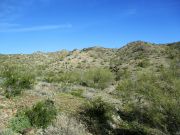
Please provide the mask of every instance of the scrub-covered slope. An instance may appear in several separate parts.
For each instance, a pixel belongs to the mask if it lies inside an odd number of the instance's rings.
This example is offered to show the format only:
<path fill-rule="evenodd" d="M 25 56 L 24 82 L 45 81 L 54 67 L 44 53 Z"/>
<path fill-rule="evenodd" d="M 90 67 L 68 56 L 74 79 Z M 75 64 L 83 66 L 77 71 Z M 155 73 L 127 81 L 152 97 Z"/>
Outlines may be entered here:
<path fill-rule="evenodd" d="M 67 51 L 65 50 L 49 53 L 38 52 L 31 54 L 0 55 L 0 134 L 5 135 L 23 134 L 32 135 L 87 135 L 85 134 L 103 135 L 108 134 L 113 135 L 168 135 L 170 134 L 175 135 L 180 133 L 180 108 L 179 104 L 180 90 L 180 42 L 168 44 L 159 45 L 140 41 L 136 41 L 128 44 L 122 48 L 116 49 L 97 47 L 93 47 L 80 50 Z"/>

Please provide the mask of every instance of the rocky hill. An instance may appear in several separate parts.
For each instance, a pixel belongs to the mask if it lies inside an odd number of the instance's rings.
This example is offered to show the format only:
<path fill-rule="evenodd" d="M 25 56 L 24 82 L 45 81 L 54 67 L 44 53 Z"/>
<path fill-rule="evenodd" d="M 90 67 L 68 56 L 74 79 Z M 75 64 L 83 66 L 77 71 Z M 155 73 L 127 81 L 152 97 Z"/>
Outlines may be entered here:
<path fill-rule="evenodd" d="M 93 47 L 80 50 L 67 51 L 65 50 L 48 53 L 38 52 L 31 54 L 0 55 L 0 135 L 12 135 L 16 134 L 39 135 L 84 135 L 88 134 L 103 135 L 107 134 L 118 135 L 131 135 L 135 134 L 140 135 L 178 135 L 180 132 L 180 108 L 179 104 L 180 90 L 180 42 L 165 44 L 157 44 L 141 41 L 137 41 L 128 44 L 123 47 L 118 49 L 114 49 L 99 47 Z"/>

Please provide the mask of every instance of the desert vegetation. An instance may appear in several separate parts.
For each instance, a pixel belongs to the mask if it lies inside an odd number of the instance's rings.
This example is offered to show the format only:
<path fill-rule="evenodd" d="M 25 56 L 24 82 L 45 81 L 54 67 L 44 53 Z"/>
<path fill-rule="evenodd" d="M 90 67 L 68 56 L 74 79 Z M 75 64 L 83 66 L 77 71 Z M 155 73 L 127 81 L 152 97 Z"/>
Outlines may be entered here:
<path fill-rule="evenodd" d="M 5 96 L 9 98 L 13 96 L 16 96 L 22 93 L 22 91 L 26 89 L 30 89 L 33 85 L 35 80 L 35 76 L 31 73 L 29 71 L 27 67 L 25 67 L 17 65 L 4 65 L 3 70 L 2 68 L 1 75 L 3 79 L 4 77 L 4 80 L 2 84 L 3 88 L 4 88 L 4 92 Z"/>
<path fill-rule="evenodd" d="M 109 49 L 98 47 L 93 47 L 80 50 L 66 51 L 61 51 L 53 53 L 36 53 L 28 55 L 0 55 L 0 122 L 0 135 L 92 135 L 175 135 L 180 133 L 180 76 L 180 42 L 175 43 L 160 45 L 139 41 L 130 43 L 122 48 L 118 49 Z"/>

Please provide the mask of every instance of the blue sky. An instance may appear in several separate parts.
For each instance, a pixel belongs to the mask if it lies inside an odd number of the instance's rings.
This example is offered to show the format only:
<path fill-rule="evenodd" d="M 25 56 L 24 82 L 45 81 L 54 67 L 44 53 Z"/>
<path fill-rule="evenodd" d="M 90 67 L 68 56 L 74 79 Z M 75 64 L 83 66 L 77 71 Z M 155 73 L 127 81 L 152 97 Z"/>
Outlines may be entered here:
<path fill-rule="evenodd" d="M 76 48 L 79 49 L 92 46 L 100 46 L 112 48 L 118 48 L 129 42 L 139 40 L 158 43 L 163 43 L 180 41 L 180 0 L 0 0 L 0 53 L 31 53 L 37 51 L 46 51 L 44 52 L 57 51 L 63 49 L 71 50 Z"/>

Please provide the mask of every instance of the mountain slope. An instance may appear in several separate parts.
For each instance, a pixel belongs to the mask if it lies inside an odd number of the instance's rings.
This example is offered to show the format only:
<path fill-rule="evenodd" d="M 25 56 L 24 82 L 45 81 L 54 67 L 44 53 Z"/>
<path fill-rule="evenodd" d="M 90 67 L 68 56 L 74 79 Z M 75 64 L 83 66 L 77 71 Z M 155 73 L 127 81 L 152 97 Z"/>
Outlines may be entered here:
<path fill-rule="evenodd" d="M 31 134 L 35 135 L 42 134 L 50 134 L 55 135 L 72 133 L 72 135 L 87 134 L 93 134 L 97 135 L 112 134 L 117 135 L 121 134 L 128 135 L 134 134 L 143 135 L 177 135 L 180 131 L 180 114 L 179 110 L 180 82 L 180 42 L 165 44 L 155 44 L 141 41 L 137 41 L 128 44 L 122 48 L 116 49 L 97 47 L 86 48 L 81 50 L 66 51 L 66 50 L 48 53 L 38 52 L 31 54 L 0 55 L 0 134 L 5 131 L 7 135 L 22 134 Z M 57 116 L 54 124 L 50 125 L 45 129 L 38 128 L 32 124 L 24 127 L 21 121 L 25 113 L 18 113 L 30 109 L 41 101 L 47 100 L 51 100 L 57 108 Z M 12 125 L 12 120 L 21 119 L 19 123 Z"/>

